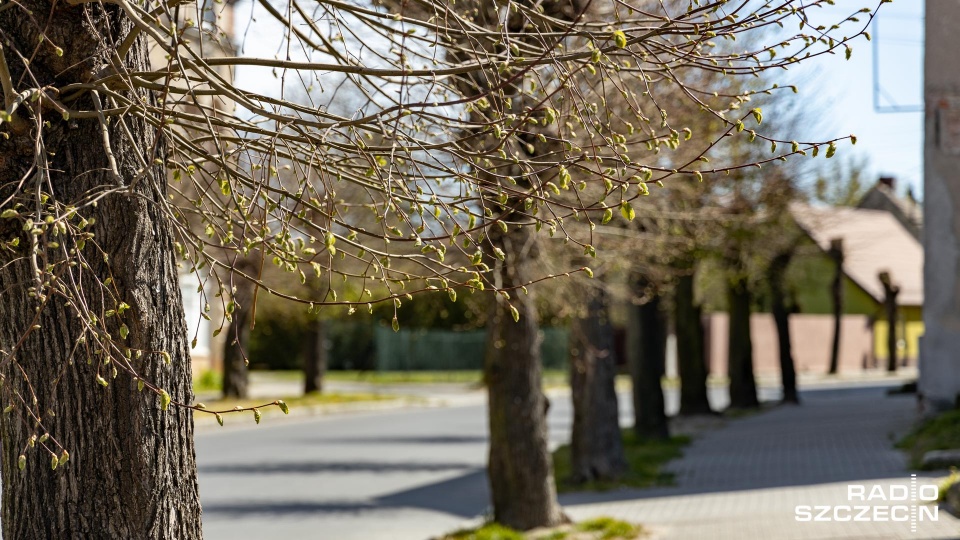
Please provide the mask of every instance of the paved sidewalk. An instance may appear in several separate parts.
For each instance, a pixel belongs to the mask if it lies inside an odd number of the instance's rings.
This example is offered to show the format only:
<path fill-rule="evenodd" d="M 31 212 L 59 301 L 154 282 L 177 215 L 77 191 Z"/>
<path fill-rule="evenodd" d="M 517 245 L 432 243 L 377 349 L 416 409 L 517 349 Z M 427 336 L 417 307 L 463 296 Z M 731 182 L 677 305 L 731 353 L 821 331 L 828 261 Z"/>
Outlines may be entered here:
<path fill-rule="evenodd" d="M 908 431 L 916 417 L 915 396 L 886 396 L 885 386 L 805 391 L 801 407 L 784 406 L 757 415 L 729 421 L 724 427 L 701 434 L 685 451 L 685 456 L 667 467 L 677 475 L 677 486 L 650 490 L 627 490 L 603 494 L 574 494 L 561 500 L 574 520 L 606 514 L 645 525 L 656 539 L 766 540 L 819 539 L 960 539 L 960 522 L 941 509 L 937 521 L 919 520 L 914 533 L 909 522 L 854 521 L 846 522 L 797 522 L 795 512 L 796 505 L 871 505 L 912 504 L 881 501 L 861 502 L 847 500 L 848 484 L 865 485 L 868 492 L 875 486 L 910 485 L 910 476 L 903 455 L 892 448 L 893 441 Z M 935 483 L 935 478 L 921 477 L 919 483 Z"/>

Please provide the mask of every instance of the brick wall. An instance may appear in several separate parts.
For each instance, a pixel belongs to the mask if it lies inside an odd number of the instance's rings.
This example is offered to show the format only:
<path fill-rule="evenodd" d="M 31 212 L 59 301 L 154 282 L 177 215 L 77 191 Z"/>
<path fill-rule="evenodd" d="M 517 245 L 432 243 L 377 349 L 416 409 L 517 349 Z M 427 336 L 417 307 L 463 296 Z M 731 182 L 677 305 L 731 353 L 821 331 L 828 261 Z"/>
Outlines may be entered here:
<path fill-rule="evenodd" d="M 827 315 L 795 314 L 790 317 L 792 351 L 797 373 L 813 372 L 826 373 L 829 365 L 833 334 L 833 316 Z M 873 334 L 867 315 L 844 315 L 841 322 L 841 335 L 839 372 L 851 372 L 861 370 L 865 367 L 873 367 L 874 358 L 872 352 Z M 754 371 L 756 375 L 779 375 L 778 340 L 774 320 L 771 314 L 753 314 L 751 320 Z M 728 317 L 726 313 L 715 313 L 706 316 L 707 351 L 710 373 L 714 375 L 727 375 Z"/>

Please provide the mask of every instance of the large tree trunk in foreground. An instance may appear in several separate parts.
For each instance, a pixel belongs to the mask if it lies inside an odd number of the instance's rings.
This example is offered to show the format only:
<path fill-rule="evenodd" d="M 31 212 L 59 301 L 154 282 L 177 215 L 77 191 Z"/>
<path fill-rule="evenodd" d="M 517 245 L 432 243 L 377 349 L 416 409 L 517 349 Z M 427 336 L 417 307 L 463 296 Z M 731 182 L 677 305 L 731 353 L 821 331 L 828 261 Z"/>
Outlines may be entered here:
<path fill-rule="evenodd" d="M 506 301 L 501 294 L 493 294 L 486 347 L 484 374 L 488 390 L 490 444 L 488 470 L 495 522 L 520 530 L 559 524 L 564 518 L 556 498 L 552 459 L 548 449 L 546 414 L 548 403 L 541 386 L 542 368 L 538 319 L 532 289 L 528 295 L 517 289 L 530 279 L 537 255 L 536 240 L 532 225 L 504 234 L 496 230 L 491 232 L 491 241 L 505 253 L 505 261 L 497 263 L 499 287 L 510 291 L 511 299 Z M 519 313 L 519 322 L 514 322 L 510 309 L 511 303 Z"/>
<path fill-rule="evenodd" d="M 20 237 L 20 249 L 14 253 L 0 249 L 0 356 L 4 381 L 2 402 L 15 404 L 15 411 L 2 416 L 2 534 L 7 540 L 69 538 L 199 539 L 201 528 L 191 411 L 173 405 L 163 412 L 158 395 L 148 389 L 138 393 L 136 382 L 124 371 L 112 379 L 113 364 L 102 364 L 103 357 L 77 342 L 82 337 L 92 344 L 92 335 L 84 334 L 74 308 L 54 293 L 38 313 L 38 299 L 28 296 L 34 273 L 23 251 L 30 244 L 17 219 L 0 221 L 0 241 Z M 80 213 L 97 221 L 90 229 L 96 236 L 81 251 L 89 266 L 64 269 L 63 280 L 75 279 L 76 300 L 100 314 L 100 327 L 115 334 L 119 346 L 149 351 L 129 361 L 143 379 L 167 391 L 175 402 L 192 402 L 191 371 L 182 301 L 174 259 L 174 239 L 160 205 L 166 194 L 164 169 L 157 165 L 133 188 L 133 196 L 111 195 Z M 110 46 L 100 41 L 93 28 L 120 41 L 132 27 L 117 7 L 90 3 L 77 7 L 44 1 L 23 0 L 36 17 L 29 23 L 18 8 L 0 12 L 13 79 L 25 85 L 60 85 L 84 82 L 106 64 Z M 82 194 L 99 186 L 116 186 L 118 181 L 110 172 L 97 119 L 60 120 L 60 114 L 50 114 L 44 135 L 51 200 L 60 205 L 78 204 Z M 12 135 L 0 138 L 0 201 L 12 194 L 11 189 L 34 163 L 35 132 L 12 130 L 9 122 L 0 127 Z M 108 128 L 122 181 L 129 183 L 141 165 L 116 120 Z M 154 146 L 154 132 L 144 121 L 129 115 L 123 120 L 143 149 Z M 144 41 L 136 42 L 125 62 L 134 72 L 148 65 Z M 43 435 L 27 417 L 28 408 L 38 415 L 52 438 L 29 449 L 27 442 L 32 435 Z M 54 471 L 44 445 L 54 448 L 54 438 L 70 453 L 70 459 Z M 29 63 L 34 77 L 19 78 L 23 63 L 10 50 L 38 51 Z M 36 23 L 46 29 L 46 38 L 64 49 L 63 58 L 55 55 L 52 47 L 40 46 Z M 122 315 L 105 318 L 102 312 L 122 301 L 131 307 Z M 51 248 L 46 251 L 50 263 L 62 261 L 61 252 Z M 77 108 L 93 109 L 89 96 L 80 98 Z M 119 337 L 120 319 L 130 331 L 124 340 Z M 18 470 L 18 456 L 26 455 L 25 470 Z M 73 248 L 74 241 L 60 236 L 61 244 Z M 168 352 L 171 362 L 166 365 L 158 351 Z M 112 276 L 108 290 L 97 285 Z M 52 241 L 49 229 L 38 240 Z M 30 189 L 39 189 L 31 171 Z M 39 326 L 19 341 L 33 323 Z M 98 372 L 109 386 L 97 384 Z M 22 403 L 12 396 L 18 393 L 28 401 Z"/>
<path fill-rule="evenodd" d="M 327 350 L 325 344 L 325 326 L 323 321 L 318 318 L 309 322 L 304 345 L 304 365 L 305 383 L 304 390 L 306 394 L 323 391 L 323 380 L 327 366 Z"/>
<path fill-rule="evenodd" d="M 617 368 L 612 325 L 610 324 L 606 296 L 602 288 L 588 291 L 587 310 L 585 317 L 577 318 L 572 325 L 570 359 L 570 374 L 573 408 L 573 423 L 571 439 L 571 481 L 575 483 L 615 479 L 621 476 L 627 467 L 619 425 L 619 414 L 615 383 Z"/>
<path fill-rule="evenodd" d="M 781 375 L 783 396 L 782 402 L 799 404 L 799 397 L 797 392 L 795 366 L 792 356 L 792 348 L 789 321 L 790 310 L 787 306 L 784 285 L 785 275 L 793 254 L 792 250 L 775 255 L 768 268 L 767 278 L 771 294 L 771 309 L 777 331 L 779 360 Z"/>
<path fill-rule="evenodd" d="M 827 255 L 834 261 L 834 274 L 831 286 L 831 294 L 834 322 L 830 361 L 828 372 L 830 374 L 836 374 L 838 371 L 839 357 L 839 351 L 841 335 L 841 326 L 843 310 L 843 263 L 844 259 L 842 239 L 833 239 Z"/>
<path fill-rule="evenodd" d="M 664 397 L 661 381 L 665 370 L 667 331 L 665 317 L 660 305 L 660 296 L 654 294 L 643 304 L 630 307 L 627 341 L 627 353 L 633 386 L 634 430 L 639 439 L 665 439 L 670 436 L 665 412 Z M 634 285 L 638 289 L 642 289 L 642 281 Z"/>
<path fill-rule="evenodd" d="M 236 307 L 232 315 L 232 319 L 228 327 L 223 358 L 223 398 L 237 398 L 242 399 L 248 397 L 249 375 L 247 354 L 252 321 L 253 305 L 256 285 L 252 282 L 238 277 L 235 282 L 236 291 L 232 297 Z"/>
<path fill-rule="evenodd" d="M 685 272 L 677 278 L 674 295 L 674 320 L 677 344 L 678 373 L 680 378 L 680 415 L 712 414 L 707 393 L 707 380 L 708 372 L 704 352 L 704 336 L 701 307 L 695 303 L 694 290 L 694 274 Z"/>
<path fill-rule="evenodd" d="M 729 330 L 728 353 L 728 366 L 730 401 L 730 408 L 754 408 L 759 406 L 756 385 L 753 372 L 752 343 L 750 328 L 751 297 L 746 278 L 741 276 L 733 277 L 728 287 Z"/>

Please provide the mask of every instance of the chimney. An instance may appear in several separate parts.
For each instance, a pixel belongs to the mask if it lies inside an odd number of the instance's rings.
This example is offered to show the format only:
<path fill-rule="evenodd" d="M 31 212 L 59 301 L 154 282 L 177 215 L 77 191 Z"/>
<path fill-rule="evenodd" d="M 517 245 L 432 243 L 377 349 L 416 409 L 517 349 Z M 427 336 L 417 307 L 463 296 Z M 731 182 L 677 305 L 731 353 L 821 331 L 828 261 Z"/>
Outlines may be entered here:
<path fill-rule="evenodd" d="M 895 191 L 895 187 L 896 181 L 895 177 L 891 176 L 881 176 L 878 181 L 878 185 L 885 186 L 891 190 L 891 191 Z"/>

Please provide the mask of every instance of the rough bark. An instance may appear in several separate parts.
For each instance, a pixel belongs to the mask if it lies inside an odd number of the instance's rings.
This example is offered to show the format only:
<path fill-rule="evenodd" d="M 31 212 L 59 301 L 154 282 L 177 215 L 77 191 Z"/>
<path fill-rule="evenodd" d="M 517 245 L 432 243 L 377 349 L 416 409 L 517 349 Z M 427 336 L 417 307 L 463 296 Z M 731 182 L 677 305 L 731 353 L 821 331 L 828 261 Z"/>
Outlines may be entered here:
<path fill-rule="evenodd" d="M 888 353 L 887 368 L 888 373 L 897 371 L 897 334 L 896 330 L 898 317 L 897 298 L 900 288 L 893 284 L 888 272 L 880 272 L 879 277 L 884 290 L 884 307 L 886 319 L 888 323 L 887 342 Z"/>
<path fill-rule="evenodd" d="M 839 357 L 839 351 L 841 335 L 841 325 L 843 310 L 843 263 L 844 259 L 842 239 L 833 239 L 827 255 L 834 261 L 834 274 L 831 286 L 831 294 L 834 322 L 830 361 L 828 372 L 830 374 L 836 374 L 838 371 Z"/>
<path fill-rule="evenodd" d="M 619 414 L 615 383 L 617 368 L 612 325 L 609 320 L 606 295 L 601 287 L 588 291 L 586 316 L 577 318 L 571 328 L 570 373 L 573 409 L 573 423 L 571 439 L 571 482 L 578 483 L 600 480 L 612 480 L 620 477 L 627 468 L 619 424 Z"/>
<path fill-rule="evenodd" d="M 240 278 L 235 283 L 236 290 L 233 296 L 233 300 L 236 306 L 232 314 L 232 319 L 228 326 L 223 358 L 223 383 L 222 390 L 224 398 L 248 398 L 249 379 L 248 360 L 246 354 L 248 348 L 255 291 L 256 286 L 253 282 Z"/>
<path fill-rule="evenodd" d="M 484 375 L 489 394 L 490 452 L 488 470 L 495 521 L 521 530 L 558 524 L 564 519 L 556 497 L 551 458 L 548 450 L 545 417 L 547 402 L 541 388 L 542 365 L 540 355 L 537 315 L 532 299 L 520 290 L 532 277 L 531 267 L 536 257 L 533 224 L 528 222 L 524 228 L 502 233 L 495 226 L 490 233 L 491 244 L 503 250 L 505 260 L 493 263 L 497 268 L 497 286 L 510 292 L 510 301 L 520 314 L 519 323 L 513 322 L 508 301 L 500 295 L 494 295 L 489 322 Z M 524 78 L 514 77 L 495 89 L 490 86 L 493 82 L 480 71 L 457 76 L 457 85 L 464 96 L 486 95 L 491 101 L 491 108 L 502 113 L 518 114 L 535 104 L 519 91 Z M 505 12 L 499 4 L 479 0 L 466 0 L 455 7 L 478 27 L 495 32 L 505 29 L 515 36 L 525 33 L 532 39 L 540 39 L 525 30 L 530 20 L 516 11 Z M 552 0 L 536 3 L 524 1 L 525 5 L 538 9 L 544 16 L 539 32 L 561 31 L 564 25 L 553 23 L 577 19 L 589 3 L 582 0 Z M 491 186 L 502 185 L 505 175 L 520 180 L 520 192 L 532 187 L 522 167 L 496 169 L 496 177 L 489 172 L 481 172 Z M 444 36 L 458 41 L 460 51 L 481 47 L 487 51 L 505 52 L 507 45 L 499 40 L 476 41 L 472 38 Z M 524 214 L 522 198 L 509 197 L 501 206 L 501 217 L 514 221 Z M 523 154 L 533 159 L 553 159 L 557 150 L 541 146 L 539 151 Z M 535 131 L 528 131 L 519 135 L 527 144 L 536 141 Z M 487 124 L 486 115 L 475 111 L 472 115 L 478 125 Z M 479 137 L 475 142 L 486 152 L 493 149 Z M 466 61 L 462 52 L 453 52 Z M 520 153 L 528 151 L 515 146 Z"/>
<path fill-rule="evenodd" d="M 796 383 L 795 365 L 792 356 L 792 349 L 789 322 L 790 309 L 787 305 L 784 283 L 786 272 L 793 255 L 793 251 L 786 251 L 778 254 L 773 258 L 768 268 L 767 280 L 770 288 L 771 296 L 771 311 L 775 322 L 778 339 L 778 348 L 783 397 L 783 402 L 798 404 L 799 400 Z"/>
<path fill-rule="evenodd" d="M 304 390 L 306 394 L 323 392 L 323 380 L 327 367 L 327 350 L 325 344 L 325 326 L 322 320 L 318 318 L 309 322 L 304 345 L 304 365 L 305 383 Z"/>
<path fill-rule="evenodd" d="M 674 320 L 677 342 L 678 371 L 681 387 L 680 405 L 679 414 L 687 415 L 712 414 L 707 393 L 707 381 L 708 371 L 704 351 L 704 336 L 701 307 L 695 303 L 694 290 L 694 276 L 692 272 L 685 272 L 677 278 L 674 294 Z"/>
<path fill-rule="evenodd" d="M 490 445 L 488 469 L 495 522 L 520 530 L 559 524 L 565 519 L 556 498 L 552 459 L 548 449 L 546 414 L 548 403 L 541 386 L 542 368 L 538 319 L 533 297 L 533 288 L 528 295 L 513 287 L 523 286 L 531 276 L 531 268 L 537 258 L 535 234 L 532 225 L 503 234 L 493 231 L 491 241 L 504 252 L 504 261 L 497 263 L 496 273 L 500 288 L 512 290 L 509 302 L 499 293 L 492 298 L 486 347 L 484 375 L 488 391 Z M 519 313 L 519 322 L 514 322 L 510 309 L 511 303 Z"/>
<path fill-rule="evenodd" d="M 669 430 L 665 412 L 664 397 L 661 381 L 665 370 L 667 328 L 664 314 L 661 308 L 661 297 L 653 294 L 645 303 L 630 307 L 627 341 L 627 353 L 633 385 L 634 431 L 640 439 L 669 439 Z M 642 288 L 642 283 L 634 282 L 637 289 Z"/>
<path fill-rule="evenodd" d="M 732 278 L 728 286 L 729 333 L 728 348 L 728 368 L 730 399 L 730 408 L 757 408 L 759 404 L 753 370 L 752 349 L 752 342 L 750 329 L 751 297 L 746 277 L 737 276 Z"/>
<path fill-rule="evenodd" d="M 163 412 L 156 392 L 137 392 L 136 382 L 123 371 L 115 378 L 100 356 L 76 344 L 84 334 L 74 309 L 62 296 L 51 294 L 43 307 L 27 292 L 34 275 L 23 252 L 0 251 L 0 370 L 5 380 L 1 399 L 13 403 L 16 395 L 37 397 L 36 405 L 17 402 L 15 411 L 2 417 L 2 532 L 5 539 L 93 538 L 188 539 L 202 538 L 191 411 L 174 406 Z M 83 213 L 97 222 L 91 228 L 96 237 L 80 250 L 90 267 L 65 269 L 63 279 L 73 279 L 82 294 L 73 300 L 97 310 L 119 300 L 131 306 L 123 315 L 102 319 L 102 327 L 117 336 L 121 318 L 130 332 L 120 345 L 136 349 L 168 352 L 171 362 L 167 365 L 159 354 L 144 354 L 130 362 L 144 379 L 167 391 L 174 401 L 192 402 L 191 371 L 182 301 L 174 259 L 174 238 L 159 203 L 166 196 L 165 173 L 160 166 L 150 169 L 133 190 L 132 196 L 110 195 Z M 0 16 L 14 81 L 20 81 L 22 62 L 9 50 L 38 51 L 29 64 L 36 82 L 24 77 L 22 85 L 61 85 L 83 82 L 106 65 L 109 48 L 99 36 L 108 30 L 119 41 L 131 28 L 117 7 L 90 3 L 75 7 L 38 0 L 23 1 L 35 16 L 27 20 L 19 9 L 4 10 Z M 58 204 L 76 203 L 87 190 L 129 182 L 140 166 L 136 152 L 114 121 L 109 129 L 121 179 L 115 179 L 109 171 L 98 122 L 94 119 L 63 120 L 51 113 L 44 137 L 50 184 L 43 187 Z M 34 163 L 35 133 L 31 129 L 0 140 L 0 201 Z M 48 432 L 70 453 L 70 460 L 52 472 L 50 455 L 41 443 L 30 449 L 26 441 L 38 432 L 25 413 L 28 407 L 36 411 Z M 143 120 L 129 116 L 124 123 L 142 147 L 151 148 L 155 133 Z M 147 65 L 145 42 L 137 41 L 124 63 L 134 71 Z M 6 223 L 0 225 L 0 240 L 21 236 L 21 246 L 30 245 L 22 232 Z M 38 20 L 48 39 L 63 49 L 64 55 L 58 58 L 51 47 L 39 47 Z M 97 285 L 111 276 L 111 298 Z M 19 454 L 27 455 L 25 470 L 18 470 Z M 82 109 L 92 109 L 89 97 L 80 97 Z M 58 262 L 56 250 L 46 250 L 51 263 Z M 96 383 L 98 372 L 109 384 L 105 387 Z M 39 326 L 19 341 L 31 324 Z"/>

